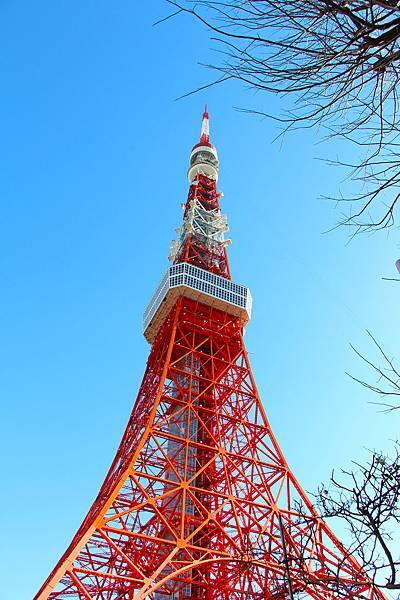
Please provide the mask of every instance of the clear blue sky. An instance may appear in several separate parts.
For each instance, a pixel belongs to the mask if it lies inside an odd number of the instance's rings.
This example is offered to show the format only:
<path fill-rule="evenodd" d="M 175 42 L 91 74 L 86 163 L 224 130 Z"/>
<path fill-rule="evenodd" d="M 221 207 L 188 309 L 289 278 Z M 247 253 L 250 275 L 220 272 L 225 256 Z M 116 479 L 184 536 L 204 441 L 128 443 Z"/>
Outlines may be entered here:
<path fill-rule="evenodd" d="M 317 147 L 313 131 L 290 136 L 280 145 L 271 143 L 277 132 L 274 125 L 234 111 L 234 106 L 276 109 L 278 101 L 257 96 L 233 84 L 208 91 L 178 102 L 173 99 L 209 80 L 211 74 L 197 63 L 213 59 L 207 33 L 187 17 L 153 28 L 152 23 L 168 12 L 163 0 L 148 2 L 89 0 L 0 1 L 1 68 L 0 231 L 0 393 L 2 402 L 1 437 L 3 519 L 0 563 L 3 571 L 0 600 L 29 600 L 69 542 L 90 505 L 114 455 L 143 373 L 149 348 L 141 334 L 142 311 L 167 265 L 168 247 L 181 217 L 180 203 L 186 199 L 188 154 L 198 135 L 203 104 L 208 101 L 212 119 L 212 135 L 220 153 L 222 190 L 233 242 L 229 252 L 234 279 L 249 285 L 254 297 L 253 319 L 245 335 L 258 385 L 274 429 L 291 466 L 306 489 L 312 490 L 330 475 L 332 467 L 348 466 L 350 460 L 366 457 L 366 448 L 386 448 L 398 432 L 398 417 L 382 415 L 368 402 L 376 399 L 345 376 L 345 371 L 367 374 L 348 346 L 350 341 L 367 352 L 370 348 L 364 329 L 369 327 L 392 354 L 398 352 L 399 310 L 398 286 L 381 280 L 382 276 L 395 276 L 393 264 L 399 253 L 395 235 L 360 238 L 347 246 L 347 233 L 320 234 L 339 218 L 333 207 L 318 196 L 336 192 L 342 175 L 315 158 L 341 152 L 341 147 Z"/>

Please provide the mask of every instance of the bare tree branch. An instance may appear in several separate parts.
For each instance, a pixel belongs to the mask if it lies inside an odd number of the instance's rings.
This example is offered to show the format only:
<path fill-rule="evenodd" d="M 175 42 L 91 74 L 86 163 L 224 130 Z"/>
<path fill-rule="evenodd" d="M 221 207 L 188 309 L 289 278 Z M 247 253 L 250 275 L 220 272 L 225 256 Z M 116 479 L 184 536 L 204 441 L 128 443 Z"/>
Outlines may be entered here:
<path fill-rule="evenodd" d="M 377 587 L 389 590 L 399 590 L 398 598 L 400 598 L 400 547 L 398 541 L 400 526 L 400 446 L 396 443 L 391 456 L 373 452 L 371 461 L 365 465 L 354 463 L 354 470 L 343 471 L 339 480 L 333 472 L 328 489 L 324 485 L 320 488 L 316 497 L 319 510 L 324 518 L 339 520 L 347 526 L 351 542 L 349 549 L 359 562 Z"/>
<path fill-rule="evenodd" d="M 388 412 L 400 409 L 400 370 L 396 365 L 394 359 L 390 358 L 377 341 L 375 337 L 368 331 L 368 335 L 372 339 L 373 343 L 378 350 L 378 354 L 383 362 L 381 366 L 368 359 L 362 354 L 351 344 L 351 347 L 358 357 L 366 364 L 370 367 L 377 377 L 377 381 L 374 383 L 367 382 L 348 373 L 349 377 L 358 383 L 382 397 L 393 399 L 393 402 L 377 403 L 384 407 L 385 412 Z"/>
<path fill-rule="evenodd" d="M 398 112 L 398 85 L 400 74 L 400 5 L 394 0 L 206 0 L 166 0 L 177 12 L 191 14 L 213 32 L 212 40 L 220 45 L 220 61 L 208 66 L 217 71 L 222 81 L 227 78 L 239 80 L 251 89 L 293 97 L 292 108 L 279 116 L 260 113 L 280 121 L 284 132 L 294 128 L 320 126 L 326 127 L 329 136 L 339 136 L 353 142 L 364 149 L 364 157 L 350 167 L 352 179 L 362 184 L 362 191 L 356 195 L 334 200 L 355 207 L 338 222 L 352 228 L 357 232 L 385 229 L 395 224 L 395 213 L 400 199 L 400 160 L 398 156 L 399 135 Z"/>

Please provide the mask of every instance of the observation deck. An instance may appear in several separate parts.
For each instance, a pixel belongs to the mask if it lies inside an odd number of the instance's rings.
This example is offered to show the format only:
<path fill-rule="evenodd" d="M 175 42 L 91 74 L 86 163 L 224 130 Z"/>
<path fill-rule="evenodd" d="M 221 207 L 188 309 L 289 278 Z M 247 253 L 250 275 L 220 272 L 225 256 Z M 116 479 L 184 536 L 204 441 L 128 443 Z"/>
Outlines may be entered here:
<path fill-rule="evenodd" d="M 179 296 L 184 296 L 226 312 L 239 318 L 244 327 L 251 319 L 252 298 L 249 288 L 203 269 L 187 263 L 178 263 L 168 268 L 157 289 L 144 312 L 143 325 L 143 332 L 146 339 L 149 343 L 153 343 L 159 330 Z"/>

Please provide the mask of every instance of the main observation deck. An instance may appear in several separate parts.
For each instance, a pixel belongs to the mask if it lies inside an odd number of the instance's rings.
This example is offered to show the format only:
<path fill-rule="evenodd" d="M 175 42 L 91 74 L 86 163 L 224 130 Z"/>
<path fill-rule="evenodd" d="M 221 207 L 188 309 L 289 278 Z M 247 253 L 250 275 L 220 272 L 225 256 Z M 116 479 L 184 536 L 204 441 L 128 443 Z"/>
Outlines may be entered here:
<path fill-rule="evenodd" d="M 179 296 L 183 295 L 207 305 L 212 306 L 239 318 L 244 327 L 251 318 L 252 298 L 249 288 L 195 266 L 188 263 L 178 263 L 168 268 L 157 289 L 144 312 L 143 325 L 144 336 L 149 343 L 153 343 L 159 330 Z"/>

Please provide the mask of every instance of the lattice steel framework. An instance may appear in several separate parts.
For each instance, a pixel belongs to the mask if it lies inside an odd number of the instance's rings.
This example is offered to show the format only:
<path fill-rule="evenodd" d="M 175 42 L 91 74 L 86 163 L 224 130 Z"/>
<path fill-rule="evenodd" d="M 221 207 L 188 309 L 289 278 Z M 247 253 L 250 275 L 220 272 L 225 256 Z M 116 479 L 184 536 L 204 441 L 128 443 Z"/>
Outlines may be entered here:
<path fill-rule="evenodd" d="M 355 561 L 320 518 L 289 468 L 271 430 L 255 385 L 243 340 L 243 322 L 236 316 L 200 299 L 194 300 L 182 292 L 160 326 L 151 349 L 142 384 L 118 452 L 96 499 L 71 544 L 36 596 L 36 600 L 51 599 L 113 600 L 172 599 L 246 600 L 301 598 L 327 599 L 364 597 L 373 600 L 383 600 L 384 596 L 374 587 Z M 180 238 L 173 249 L 174 263 L 188 262 L 229 279 L 230 275 L 223 232 L 227 230 L 226 221 L 221 218 L 216 182 L 218 171 L 217 155 L 208 138 L 208 111 L 204 114 L 201 141 L 193 150 L 189 173 L 190 187 Z M 203 151 L 209 146 L 211 157 Z M 203 155 L 195 154 L 199 146 Z M 212 167 L 203 166 L 208 159 Z"/>

